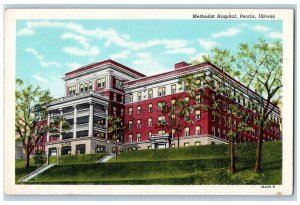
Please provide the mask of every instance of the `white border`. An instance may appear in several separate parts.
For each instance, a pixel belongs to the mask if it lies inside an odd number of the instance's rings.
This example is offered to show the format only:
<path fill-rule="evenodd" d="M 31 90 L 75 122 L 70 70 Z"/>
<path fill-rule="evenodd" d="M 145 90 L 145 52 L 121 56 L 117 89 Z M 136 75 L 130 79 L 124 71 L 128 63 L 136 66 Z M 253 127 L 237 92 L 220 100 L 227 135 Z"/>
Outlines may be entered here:
<path fill-rule="evenodd" d="M 10 195 L 50 195 L 112 195 L 217 195 L 288 195 L 292 194 L 293 174 L 293 88 L 293 10 L 289 9 L 273 9 L 269 10 L 249 9 L 236 9 L 232 10 L 224 9 L 151 9 L 112 9 L 108 10 L 94 9 L 82 9 L 78 10 L 54 9 L 32 10 L 28 9 L 8 10 L 5 11 L 5 20 L 4 25 L 5 31 L 4 42 L 5 50 L 4 57 L 5 61 L 4 72 L 4 114 L 5 118 L 4 143 L 4 193 Z M 284 59 L 283 66 L 283 150 L 283 176 L 282 185 L 276 185 L 276 189 L 262 189 L 260 185 L 172 185 L 15 185 L 14 164 L 14 118 L 15 114 L 14 105 L 14 88 L 15 76 L 16 20 L 21 19 L 117 19 L 187 19 L 199 21 L 199 19 L 192 19 L 192 14 L 203 13 L 208 12 L 212 14 L 217 13 L 225 14 L 230 13 L 256 14 L 263 13 L 275 14 L 277 20 L 283 20 L 283 54 Z"/>

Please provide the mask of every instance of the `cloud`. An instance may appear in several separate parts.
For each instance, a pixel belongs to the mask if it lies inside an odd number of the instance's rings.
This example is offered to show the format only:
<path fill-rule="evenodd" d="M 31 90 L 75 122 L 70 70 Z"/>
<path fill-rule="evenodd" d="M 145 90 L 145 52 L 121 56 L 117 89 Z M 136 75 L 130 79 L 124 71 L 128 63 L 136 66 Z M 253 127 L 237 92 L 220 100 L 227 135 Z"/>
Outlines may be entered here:
<path fill-rule="evenodd" d="M 38 74 L 34 74 L 32 75 L 34 79 L 35 79 L 40 82 L 46 82 L 50 81 L 46 78 L 41 77 L 40 74 L 41 73 L 36 73 Z"/>
<path fill-rule="evenodd" d="M 160 73 L 162 73 L 170 71 L 170 69 L 165 68 L 164 65 L 163 65 L 155 60 L 151 54 L 147 53 L 141 53 L 137 54 L 137 59 L 132 62 L 133 66 L 131 67 L 138 67 L 138 69 L 135 69 L 145 74 L 148 76 L 154 75 Z"/>
<path fill-rule="evenodd" d="M 80 44 L 85 48 L 89 48 L 90 46 L 90 45 L 87 38 L 83 37 L 85 36 L 78 35 L 71 33 L 65 33 L 60 37 L 65 40 L 66 39 L 71 39 L 76 41 Z"/>
<path fill-rule="evenodd" d="M 53 66 L 57 67 L 61 67 L 62 66 L 58 63 L 54 61 L 46 61 L 44 56 L 39 53 L 33 48 L 26 48 L 25 50 L 35 56 L 40 62 L 41 67 L 49 67 Z"/>
<path fill-rule="evenodd" d="M 70 69 L 68 70 L 72 70 L 77 69 L 83 65 L 76 63 L 66 63 L 65 65 Z"/>
<path fill-rule="evenodd" d="M 65 53 L 76 56 L 93 56 L 93 57 L 97 56 L 100 52 L 98 48 L 94 46 L 92 47 L 91 47 L 87 49 L 75 47 L 64 47 L 63 50 Z"/>
<path fill-rule="evenodd" d="M 17 36 L 26 35 L 34 35 L 35 31 L 34 33 L 34 30 L 28 28 L 24 28 L 20 30 L 16 33 Z"/>
<path fill-rule="evenodd" d="M 282 38 L 282 33 L 278 32 L 272 32 L 268 34 L 268 37 L 274 39 Z"/>
<path fill-rule="evenodd" d="M 257 24 L 253 26 L 252 29 L 258 31 L 268 31 L 272 29 L 270 28 L 269 27 Z"/>
<path fill-rule="evenodd" d="M 114 60 L 119 59 L 127 59 L 130 53 L 129 51 L 123 51 L 118 53 L 112 54 L 111 53 L 110 58 Z"/>
<path fill-rule="evenodd" d="M 81 26 L 83 25 L 72 23 L 65 23 L 54 21 L 27 21 L 26 24 L 26 28 L 32 30 L 36 28 L 46 27 L 47 28 L 51 27 L 56 28 L 61 28 L 66 29 L 71 32 L 74 32 L 80 35 L 87 37 L 93 37 L 99 39 L 104 39 L 104 46 L 108 47 L 112 44 L 125 48 L 136 51 L 156 46 L 164 46 L 167 53 L 174 54 L 179 52 L 184 53 L 179 49 L 184 49 L 185 54 L 191 54 L 196 51 L 192 48 L 186 48 L 188 41 L 184 40 L 176 39 L 158 39 L 150 40 L 143 42 L 136 42 L 131 40 L 129 36 L 119 33 L 113 29 L 104 29 L 98 28 L 91 30 L 86 29 Z M 79 37 L 69 34 L 64 34 L 64 39 L 78 39 L 79 43 L 86 44 L 86 42 L 81 36 L 80 40 Z M 74 48 L 71 49 L 69 47 L 67 52 L 79 53 L 78 50 L 74 52 Z"/>
<path fill-rule="evenodd" d="M 198 40 L 200 45 L 206 50 L 210 50 L 217 45 L 217 42 L 208 40 L 198 39 L 200 40 Z"/>
<path fill-rule="evenodd" d="M 242 29 L 238 28 L 230 28 L 225 31 L 222 31 L 214 33 L 212 33 L 212 37 L 214 38 L 227 37 L 231 37 L 236 35 L 242 31 Z"/>
<path fill-rule="evenodd" d="M 94 57 L 98 55 L 100 52 L 100 51 L 97 46 L 91 46 L 88 39 L 86 37 L 72 33 L 65 33 L 60 37 L 65 40 L 71 39 L 79 43 L 80 44 L 82 48 L 76 47 L 64 47 L 63 50 L 66 53 L 70 55 L 79 56 L 90 56 Z"/>

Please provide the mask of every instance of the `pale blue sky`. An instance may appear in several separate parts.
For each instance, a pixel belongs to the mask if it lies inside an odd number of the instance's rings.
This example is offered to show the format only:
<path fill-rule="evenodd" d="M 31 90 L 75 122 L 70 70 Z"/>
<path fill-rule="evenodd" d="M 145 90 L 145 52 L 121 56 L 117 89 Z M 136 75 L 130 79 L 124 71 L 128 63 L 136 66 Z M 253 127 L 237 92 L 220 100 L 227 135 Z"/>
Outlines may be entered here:
<path fill-rule="evenodd" d="M 173 70 L 174 64 L 181 61 L 191 62 L 193 59 L 201 57 L 204 54 L 210 54 L 210 50 L 215 47 L 226 48 L 233 52 L 237 47 L 239 43 L 252 42 L 262 37 L 269 41 L 281 40 L 282 31 L 282 22 L 275 20 L 196 20 L 191 20 L 41 20 L 29 21 L 23 20 L 17 21 L 16 52 L 16 72 L 17 77 L 36 85 L 40 85 L 44 89 L 50 89 L 51 93 L 54 97 L 60 97 L 64 95 L 64 84 L 62 78 L 65 73 L 80 66 L 94 62 L 108 59 L 112 59 L 147 75 L 150 75 Z"/>

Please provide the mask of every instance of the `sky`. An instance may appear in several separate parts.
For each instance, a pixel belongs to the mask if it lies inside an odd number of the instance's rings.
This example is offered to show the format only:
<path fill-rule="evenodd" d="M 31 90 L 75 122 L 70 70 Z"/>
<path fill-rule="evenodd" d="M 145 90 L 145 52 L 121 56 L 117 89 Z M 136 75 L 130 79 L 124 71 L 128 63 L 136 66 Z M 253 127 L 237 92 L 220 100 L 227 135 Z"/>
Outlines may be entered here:
<path fill-rule="evenodd" d="M 108 59 L 114 60 L 148 76 L 173 70 L 175 63 L 183 61 L 190 62 L 196 59 L 201 59 L 201 55 L 210 55 L 212 48 L 216 47 L 230 50 L 233 54 L 240 43 L 251 43 L 262 37 L 270 42 L 282 39 L 282 22 L 278 20 L 176 20 L 72 20 L 46 20 L 18 20 L 16 28 L 16 77 L 24 80 L 43 89 L 49 89 L 53 97 L 57 98 L 64 96 L 64 82 L 62 78 L 65 73 L 84 65 Z"/>

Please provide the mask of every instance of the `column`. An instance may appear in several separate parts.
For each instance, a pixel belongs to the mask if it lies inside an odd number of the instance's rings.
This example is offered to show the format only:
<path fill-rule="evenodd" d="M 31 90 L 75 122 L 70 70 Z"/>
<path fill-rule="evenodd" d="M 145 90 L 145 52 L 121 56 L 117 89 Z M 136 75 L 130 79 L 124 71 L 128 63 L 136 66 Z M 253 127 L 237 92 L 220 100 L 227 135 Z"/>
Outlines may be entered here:
<path fill-rule="evenodd" d="M 47 124 L 49 128 L 50 125 L 50 113 L 48 113 L 47 120 Z M 49 142 L 50 136 L 49 132 L 47 132 L 47 142 Z"/>
<path fill-rule="evenodd" d="M 105 109 L 106 115 L 106 134 L 105 138 L 108 139 L 108 116 L 109 116 L 108 112 L 108 108 Z"/>
<path fill-rule="evenodd" d="M 74 116 L 73 131 L 73 138 L 76 138 L 77 124 L 77 107 L 76 106 L 77 105 L 73 106 L 74 110 Z"/>
<path fill-rule="evenodd" d="M 89 119 L 89 123 L 88 136 L 91 137 L 93 136 L 93 105 L 91 101 L 90 106 Z"/>
<path fill-rule="evenodd" d="M 60 132 L 60 137 L 59 135 L 60 140 L 62 140 L 62 136 L 61 132 L 62 128 L 62 122 L 60 122 L 60 130 L 59 128 Z M 63 113 L 62 109 L 60 109 L 60 115 L 62 118 Z"/>

